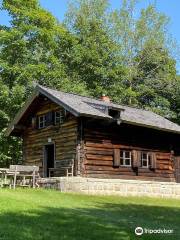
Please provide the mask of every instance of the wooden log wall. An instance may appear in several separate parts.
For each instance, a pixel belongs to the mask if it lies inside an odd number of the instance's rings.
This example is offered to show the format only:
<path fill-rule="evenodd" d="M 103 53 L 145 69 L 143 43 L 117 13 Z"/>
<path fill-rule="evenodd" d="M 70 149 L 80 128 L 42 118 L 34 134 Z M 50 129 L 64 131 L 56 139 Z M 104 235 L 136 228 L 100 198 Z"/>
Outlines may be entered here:
<path fill-rule="evenodd" d="M 74 158 L 76 159 L 77 131 L 77 119 L 70 114 L 63 124 L 54 126 L 54 125 L 49 126 L 42 129 L 32 129 L 31 123 L 23 133 L 23 158 L 24 164 L 29 165 L 36 165 L 40 167 L 41 177 L 43 174 L 43 163 L 44 153 L 43 149 L 46 144 L 48 144 L 48 138 L 51 138 L 53 143 L 55 144 L 55 167 L 59 168 L 58 167 L 61 160 L 68 160 Z M 37 116 L 51 111 L 60 109 L 56 104 L 46 101 L 38 110 L 36 113 Z M 76 161 L 74 165 L 77 165 Z M 76 167 L 75 169 L 75 175 L 76 173 Z"/>
<path fill-rule="evenodd" d="M 128 127 L 124 124 L 118 127 L 113 125 L 97 127 L 100 123 L 85 122 L 84 125 L 84 153 L 85 157 L 84 162 L 84 168 L 83 175 L 87 177 L 110 178 L 137 179 L 146 180 L 169 181 L 175 181 L 173 164 L 171 160 L 171 153 L 169 147 L 169 142 L 165 143 L 163 139 L 157 139 L 156 132 L 154 133 L 149 130 L 147 132 L 143 132 L 146 130 L 136 127 Z M 114 152 L 114 148 L 134 150 L 133 149 L 140 151 L 143 150 L 156 152 L 156 169 L 152 169 L 139 167 L 138 168 L 128 167 L 114 167 L 113 164 Z M 157 133 L 160 138 L 161 133 Z"/>

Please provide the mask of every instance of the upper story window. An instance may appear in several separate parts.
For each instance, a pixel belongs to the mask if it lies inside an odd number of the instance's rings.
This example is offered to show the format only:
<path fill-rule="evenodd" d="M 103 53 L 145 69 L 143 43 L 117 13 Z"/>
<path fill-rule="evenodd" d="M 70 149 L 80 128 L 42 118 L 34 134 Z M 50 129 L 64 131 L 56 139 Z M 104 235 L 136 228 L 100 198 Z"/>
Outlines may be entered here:
<path fill-rule="evenodd" d="M 145 168 L 149 168 L 151 165 L 151 154 L 147 152 L 141 152 L 141 166 Z"/>
<path fill-rule="evenodd" d="M 131 166 L 132 159 L 132 155 L 131 151 L 124 150 L 120 150 L 120 165 L 123 166 Z"/>
<path fill-rule="evenodd" d="M 64 123 L 65 117 L 65 111 L 63 110 L 60 110 L 53 112 L 54 111 L 48 112 L 45 114 L 38 116 L 38 128 L 40 129 L 53 125 L 61 124 Z M 33 125 L 33 120 L 32 122 L 32 127 Z"/>
<path fill-rule="evenodd" d="M 55 126 L 56 124 L 60 124 L 64 123 L 65 118 L 65 114 L 64 110 L 58 110 L 60 111 L 56 111 L 55 114 Z"/>
<path fill-rule="evenodd" d="M 46 125 L 46 115 L 42 115 L 38 117 L 38 128 L 41 129 L 45 127 Z"/>

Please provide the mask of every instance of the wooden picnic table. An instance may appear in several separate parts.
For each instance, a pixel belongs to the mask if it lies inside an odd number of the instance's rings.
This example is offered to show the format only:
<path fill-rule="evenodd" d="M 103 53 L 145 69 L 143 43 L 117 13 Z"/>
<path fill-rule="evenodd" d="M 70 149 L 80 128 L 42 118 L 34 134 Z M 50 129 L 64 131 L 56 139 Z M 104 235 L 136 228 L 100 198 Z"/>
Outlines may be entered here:
<path fill-rule="evenodd" d="M 32 184 L 34 189 L 36 184 L 35 180 L 36 176 L 39 176 L 39 167 L 33 166 L 14 165 L 10 165 L 10 168 L 0 168 L 1 180 L 1 186 L 6 185 L 7 185 L 7 177 L 9 176 L 11 177 L 11 181 L 9 185 L 11 188 L 12 184 L 14 189 L 15 189 L 17 177 L 22 177 L 23 179 L 23 185 L 21 186 L 26 186 L 25 183 L 25 178 L 27 177 L 31 177 L 32 179 Z M 29 186 L 31 185 L 26 185 Z M 37 173 L 38 171 L 38 175 Z"/>

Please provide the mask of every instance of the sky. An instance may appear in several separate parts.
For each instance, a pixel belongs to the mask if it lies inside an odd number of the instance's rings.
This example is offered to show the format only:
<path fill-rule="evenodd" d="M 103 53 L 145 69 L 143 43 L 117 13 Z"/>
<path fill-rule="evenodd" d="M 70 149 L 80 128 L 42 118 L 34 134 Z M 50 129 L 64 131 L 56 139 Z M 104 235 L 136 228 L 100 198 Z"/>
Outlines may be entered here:
<path fill-rule="evenodd" d="M 177 41 L 180 45 L 180 0 L 156 0 L 157 7 L 159 11 L 164 13 L 171 18 L 169 28 L 170 32 L 172 35 Z M 68 0 L 40 0 L 41 6 L 48 10 L 56 17 L 61 21 L 63 20 L 65 12 L 66 12 L 68 3 Z M 0 24 L 9 25 L 9 20 L 10 20 L 6 12 L 2 11 L 0 11 Z M 138 9 L 142 9 L 140 8 L 145 7 L 150 3 L 155 1 L 152 0 L 140 0 L 140 2 L 138 5 Z M 110 3 L 112 8 L 118 8 L 122 1 L 123 0 L 109 0 Z M 177 68 L 180 73 L 180 62 L 177 63 Z M 2 2 L 2 1 L 3 0 L 0 0 L 0 6 Z"/>

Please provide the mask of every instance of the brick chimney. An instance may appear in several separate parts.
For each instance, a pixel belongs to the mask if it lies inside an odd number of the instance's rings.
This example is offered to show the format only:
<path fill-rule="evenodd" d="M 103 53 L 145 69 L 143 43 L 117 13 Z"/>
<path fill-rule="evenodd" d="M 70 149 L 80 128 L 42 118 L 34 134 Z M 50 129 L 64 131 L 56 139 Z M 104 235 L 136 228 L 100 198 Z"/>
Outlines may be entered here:
<path fill-rule="evenodd" d="M 103 95 L 99 98 L 103 101 L 106 102 L 110 102 L 110 100 L 109 96 L 104 95 L 106 94 L 101 94 Z"/>

